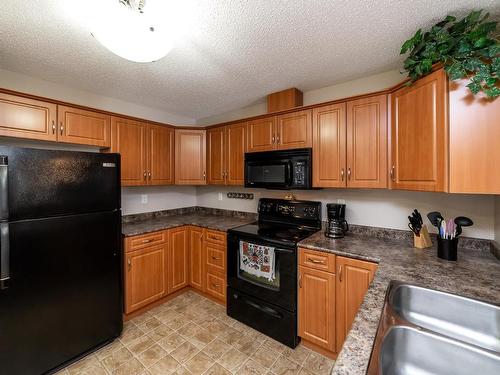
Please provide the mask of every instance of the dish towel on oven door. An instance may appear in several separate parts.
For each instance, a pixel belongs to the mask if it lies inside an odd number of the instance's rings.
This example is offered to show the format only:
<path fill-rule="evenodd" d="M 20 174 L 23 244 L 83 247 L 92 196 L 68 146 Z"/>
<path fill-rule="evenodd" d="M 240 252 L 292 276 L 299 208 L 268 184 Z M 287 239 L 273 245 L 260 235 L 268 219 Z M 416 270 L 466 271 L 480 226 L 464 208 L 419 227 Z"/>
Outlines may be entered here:
<path fill-rule="evenodd" d="M 252 275 L 265 278 L 270 281 L 275 280 L 275 248 L 271 247 L 254 244 L 244 241 L 240 241 L 240 269 Z"/>

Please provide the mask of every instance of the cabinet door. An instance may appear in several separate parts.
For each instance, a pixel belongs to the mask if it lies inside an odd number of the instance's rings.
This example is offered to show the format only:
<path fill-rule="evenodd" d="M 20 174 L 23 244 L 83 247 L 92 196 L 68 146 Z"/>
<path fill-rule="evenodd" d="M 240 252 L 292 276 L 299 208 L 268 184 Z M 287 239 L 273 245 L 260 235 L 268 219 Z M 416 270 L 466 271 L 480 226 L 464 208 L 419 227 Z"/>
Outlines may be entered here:
<path fill-rule="evenodd" d="M 338 256 L 336 260 L 337 264 L 337 272 L 336 295 L 337 299 L 336 308 L 337 333 L 336 344 L 337 350 L 339 352 L 349 331 L 370 284 L 372 282 L 377 265 L 374 263 Z"/>
<path fill-rule="evenodd" d="M 57 107 L 55 104 L 2 93 L 0 93 L 0 136 L 4 136 L 38 140 L 57 141 L 56 125 Z"/>
<path fill-rule="evenodd" d="M 464 80 L 450 82 L 450 192 L 461 193 L 500 194 L 500 147 L 499 143 L 500 137 L 500 99 L 490 100 L 480 95 L 474 96 L 466 86 L 468 82 Z"/>
<path fill-rule="evenodd" d="M 225 145 L 226 158 L 225 156 L 226 164 L 226 185 L 244 185 L 244 156 L 246 149 L 246 123 L 242 123 L 226 126 L 226 140 Z"/>
<path fill-rule="evenodd" d="M 226 275 L 221 273 L 212 271 L 213 270 L 208 270 L 206 274 L 206 293 L 219 300 L 226 303 L 226 291 L 227 287 L 226 282 Z"/>
<path fill-rule="evenodd" d="M 98 146 L 104 148 L 110 147 L 111 143 L 111 117 L 101 113 L 64 106 L 58 104 L 58 120 L 59 126 L 58 141 L 68 143 Z"/>
<path fill-rule="evenodd" d="M 447 88 L 448 82 L 445 72 L 441 69 L 417 81 L 413 85 L 399 89 L 391 95 L 391 161 L 389 165 L 391 169 L 391 188 L 398 189 L 429 191 L 447 191 L 448 187 L 448 127 Z"/>
<path fill-rule="evenodd" d="M 202 185 L 206 184 L 206 130 L 193 130 L 175 129 L 175 180 L 176 184 L 193 185 Z"/>
<path fill-rule="evenodd" d="M 111 121 L 112 123 L 112 152 L 120 153 L 121 157 L 121 180 L 122 186 L 126 186 L 147 185 L 147 161 L 146 142 L 147 124 L 117 117 L 113 117 Z"/>
<path fill-rule="evenodd" d="M 189 231 L 189 284 L 193 287 L 202 291 L 204 290 L 205 278 L 205 261 L 203 241 L 204 232 L 203 228 L 192 226 Z"/>
<path fill-rule="evenodd" d="M 185 287 L 188 285 L 188 251 L 189 239 L 188 234 L 189 230 L 187 226 L 181 227 L 169 230 L 169 259 L 168 263 L 169 267 L 168 279 L 169 287 L 169 292 L 172 293 Z"/>
<path fill-rule="evenodd" d="M 167 244 L 151 247 L 126 253 L 125 268 L 125 314 L 130 313 L 157 300 L 167 294 L 166 275 L 166 251 Z"/>
<path fill-rule="evenodd" d="M 288 149 L 312 147 L 312 110 L 304 110 L 278 116 L 277 121 L 276 142 L 278 149 Z"/>
<path fill-rule="evenodd" d="M 247 152 L 267 151 L 272 150 L 276 147 L 276 134 L 275 136 L 276 128 L 276 117 L 267 117 L 261 119 L 250 121 L 247 125 Z"/>
<path fill-rule="evenodd" d="M 208 172 L 207 181 L 208 184 L 221 185 L 225 185 L 225 127 L 217 127 L 219 128 L 214 128 L 207 131 L 207 168 Z"/>
<path fill-rule="evenodd" d="M 155 125 L 149 125 L 148 153 L 149 157 L 147 158 L 149 163 L 148 172 L 148 183 L 151 185 L 168 185 L 174 183 L 174 129 Z"/>
<path fill-rule="evenodd" d="M 212 271 L 221 273 L 222 274 L 226 274 L 226 245 L 214 244 L 206 241 L 205 246 L 206 266 L 208 270 L 212 270 Z"/>
<path fill-rule="evenodd" d="M 380 95 L 372 97 L 347 102 L 347 186 L 359 188 L 387 188 L 387 95 Z"/>
<path fill-rule="evenodd" d="M 299 283 L 298 306 L 298 335 L 302 338 L 331 351 L 335 353 L 335 274 L 299 266 Z"/>
<path fill-rule="evenodd" d="M 346 173 L 345 169 L 346 163 L 346 103 L 342 103 L 316 108 L 313 111 L 313 187 L 346 187 Z"/>

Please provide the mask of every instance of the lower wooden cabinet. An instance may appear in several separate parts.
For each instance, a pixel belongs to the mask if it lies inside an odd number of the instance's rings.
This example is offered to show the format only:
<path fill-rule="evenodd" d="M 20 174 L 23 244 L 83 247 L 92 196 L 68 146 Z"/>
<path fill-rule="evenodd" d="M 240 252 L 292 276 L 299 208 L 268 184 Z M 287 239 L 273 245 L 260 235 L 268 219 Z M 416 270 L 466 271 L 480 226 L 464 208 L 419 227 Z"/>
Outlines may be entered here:
<path fill-rule="evenodd" d="M 225 304 L 226 298 L 226 275 L 222 273 L 216 272 L 211 271 L 213 270 L 207 270 L 206 277 L 206 293 L 217 299 L 222 300 Z"/>
<path fill-rule="evenodd" d="M 377 265 L 373 263 L 335 255 L 308 249 L 299 248 L 298 303 L 298 331 L 301 338 L 334 354 L 340 351 L 345 339 L 374 275 Z"/>
<path fill-rule="evenodd" d="M 168 280 L 169 292 L 175 292 L 189 285 L 188 263 L 189 237 L 188 238 L 189 230 L 189 226 L 183 226 L 169 230 L 169 245 L 170 243 L 168 266 L 169 264 L 168 275 Z"/>
<path fill-rule="evenodd" d="M 189 229 L 189 285 L 199 290 L 204 291 L 205 289 L 205 267 L 204 232 L 205 231 L 202 227 L 191 226 Z"/>

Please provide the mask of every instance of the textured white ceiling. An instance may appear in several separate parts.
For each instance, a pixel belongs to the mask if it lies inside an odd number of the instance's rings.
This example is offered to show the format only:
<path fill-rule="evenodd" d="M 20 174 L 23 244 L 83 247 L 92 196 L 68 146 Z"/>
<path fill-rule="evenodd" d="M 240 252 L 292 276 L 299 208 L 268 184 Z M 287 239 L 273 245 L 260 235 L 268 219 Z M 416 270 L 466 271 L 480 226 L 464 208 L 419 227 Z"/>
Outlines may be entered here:
<path fill-rule="evenodd" d="M 496 16 L 500 13 L 500 0 L 425 0 L 413 1 L 391 0 L 366 1 L 360 0 L 230 0 L 181 1 L 191 7 L 183 16 L 190 26 L 169 55 L 157 62 L 146 64 L 133 63 L 119 58 L 100 45 L 91 35 L 81 15 L 68 12 L 71 6 L 96 4 L 89 0 L 2 0 L 0 7 L 0 67 L 84 90 L 162 109 L 175 114 L 197 119 L 239 108 L 254 102 L 271 92 L 294 86 L 305 91 L 400 67 L 402 59 L 399 55 L 400 46 L 417 28 L 428 26 L 450 13 L 461 14 L 472 9 L 486 8 Z"/>

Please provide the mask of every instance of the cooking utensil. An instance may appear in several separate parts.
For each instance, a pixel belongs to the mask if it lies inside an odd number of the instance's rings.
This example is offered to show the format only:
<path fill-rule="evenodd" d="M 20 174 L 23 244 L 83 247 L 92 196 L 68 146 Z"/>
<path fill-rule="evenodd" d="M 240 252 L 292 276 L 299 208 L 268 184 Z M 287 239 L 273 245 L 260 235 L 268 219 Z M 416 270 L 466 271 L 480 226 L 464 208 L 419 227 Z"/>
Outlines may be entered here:
<path fill-rule="evenodd" d="M 473 224 L 473 222 L 470 218 L 462 216 L 461 216 L 454 218 L 454 222 L 456 225 L 456 231 L 455 236 L 459 236 L 462 232 L 462 227 L 472 226 Z"/>
<path fill-rule="evenodd" d="M 417 209 L 414 209 L 413 214 L 412 212 L 412 216 L 416 218 L 419 222 L 421 226 L 423 225 L 423 221 L 422 217 L 420 213 Z"/>
<path fill-rule="evenodd" d="M 432 225 L 438 228 L 439 228 L 441 223 L 444 219 L 440 212 L 435 211 L 427 214 L 427 216 Z"/>
<path fill-rule="evenodd" d="M 409 223 L 408 226 L 416 236 L 418 236 L 420 235 L 420 231 L 422 227 L 420 220 L 413 216 L 408 216 Z"/>

